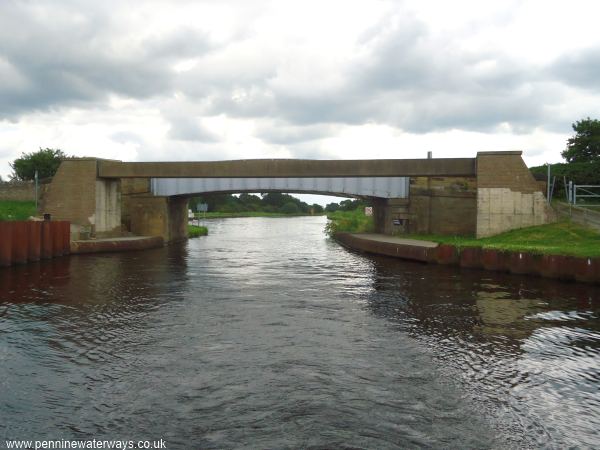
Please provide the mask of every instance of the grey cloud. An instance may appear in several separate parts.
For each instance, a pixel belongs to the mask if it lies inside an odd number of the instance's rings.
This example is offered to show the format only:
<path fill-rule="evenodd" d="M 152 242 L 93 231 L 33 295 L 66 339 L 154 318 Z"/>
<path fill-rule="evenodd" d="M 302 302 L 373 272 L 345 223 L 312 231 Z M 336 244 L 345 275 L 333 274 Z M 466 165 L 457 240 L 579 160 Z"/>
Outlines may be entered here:
<path fill-rule="evenodd" d="M 111 137 L 112 140 L 119 143 L 127 143 L 131 142 L 137 144 L 144 144 L 144 139 L 138 135 L 134 133 L 127 131 L 120 131 L 112 134 Z"/>
<path fill-rule="evenodd" d="M 550 74 L 567 85 L 583 88 L 596 91 L 600 91 L 600 47 L 596 47 L 565 55 L 559 58 L 547 68 Z"/>
<path fill-rule="evenodd" d="M 343 70 L 340 83 L 325 90 L 318 90 L 319 74 L 315 74 L 314 84 L 308 84 L 302 89 L 287 87 L 284 78 L 272 83 L 274 70 L 256 70 L 248 60 L 240 62 L 234 76 L 210 77 L 200 75 L 204 67 L 198 66 L 195 74 L 190 73 L 181 86 L 186 94 L 205 102 L 204 112 L 209 115 L 226 114 L 234 117 L 276 118 L 301 127 L 336 123 L 358 125 L 370 122 L 387 124 L 412 132 L 420 133 L 457 128 L 476 131 L 490 130 L 507 121 L 515 129 L 526 131 L 553 120 L 547 111 L 562 101 L 561 90 L 544 90 L 547 76 L 543 70 L 517 63 L 508 55 L 492 51 L 468 52 L 452 41 L 443 41 L 431 35 L 423 25 L 411 17 L 391 17 L 360 37 L 358 55 Z M 303 140 L 298 134 L 264 137 L 277 143 Z M 218 67 L 208 71 L 219 75 Z"/>
<path fill-rule="evenodd" d="M 169 135 L 172 139 L 184 141 L 196 141 L 208 143 L 216 142 L 219 140 L 217 136 L 205 127 L 198 121 L 194 119 L 181 116 L 177 117 L 170 118 L 171 127 L 169 133 Z"/>
<path fill-rule="evenodd" d="M 326 137 L 334 124 L 358 125 L 371 122 L 385 124 L 416 133 L 457 128 L 476 131 L 491 130 L 506 121 L 522 133 L 539 126 L 557 123 L 556 112 L 563 99 L 561 89 L 546 89 L 549 80 L 589 89 L 600 87 L 595 75 L 600 71 L 600 50 L 594 49 L 562 58 L 549 68 L 540 68 L 517 63 L 509 56 L 493 50 L 476 52 L 463 50 L 460 42 L 440 38 L 412 16 L 391 15 L 358 38 L 356 52 L 340 69 L 339 82 L 321 90 L 319 72 L 304 87 L 290 82 L 279 71 L 282 61 L 294 57 L 253 47 L 251 25 L 217 48 L 205 34 L 192 28 L 179 29 L 165 36 L 151 34 L 144 41 L 128 42 L 120 33 L 118 17 L 120 2 L 81 3 L 74 0 L 59 2 L 41 0 L 34 2 L 0 1 L 0 119 L 15 120 L 19 115 L 38 110 L 51 110 L 73 105 L 83 106 L 105 102 L 111 93 L 138 99 L 163 96 L 156 104 L 171 125 L 170 136 L 177 141 L 215 143 L 219 138 L 194 118 L 224 114 L 232 117 L 265 119 L 282 125 L 259 128 L 256 136 L 273 144 L 294 146 Z M 186 101 L 196 106 L 189 116 L 177 112 L 178 106 L 172 92 L 181 92 Z M 178 74 L 171 67 L 179 61 L 192 58 L 199 60 L 195 68 Z M 116 140 L 126 137 L 112 136 Z"/>
<path fill-rule="evenodd" d="M 134 44 L 119 41 L 120 36 L 111 21 L 112 13 L 110 4 L 89 11 L 89 6 L 72 2 L 57 4 L 53 2 L 24 3 L 4 2 L 0 5 L 0 73 L 7 76 L 10 85 L 0 89 L 0 102 L 3 106 L 0 112 L 0 119 L 31 111 L 104 100 L 112 93 L 134 98 L 144 98 L 167 94 L 173 90 L 174 75 L 171 66 L 177 59 L 205 53 L 210 48 L 206 36 L 188 30 L 181 34 L 149 39 L 145 42 Z"/>
<path fill-rule="evenodd" d="M 283 145 L 291 145 L 314 141 L 328 136 L 332 134 L 332 126 L 328 125 L 295 126 L 280 122 L 260 126 L 255 134 L 261 139 L 272 144 Z"/>

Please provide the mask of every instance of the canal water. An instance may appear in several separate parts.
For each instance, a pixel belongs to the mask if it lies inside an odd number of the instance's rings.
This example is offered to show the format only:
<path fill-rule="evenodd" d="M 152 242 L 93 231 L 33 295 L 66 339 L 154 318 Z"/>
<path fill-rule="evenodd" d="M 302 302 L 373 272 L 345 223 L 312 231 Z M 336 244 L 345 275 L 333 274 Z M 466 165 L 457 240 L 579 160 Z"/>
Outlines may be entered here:
<path fill-rule="evenodd" d="M 208 221 L 211 235 L 167 248 L 133 253 L 73 256 L 26 266 L 0 269 L 0 435 L 4 439 L 86 439 L 165 440 L 169 448 L 461 448 L 600 447 L 600 288 L 528 277 L 428 265 L 354 253 L 325 238 L 323 216 L 285 219 L 247 218 Z"/>

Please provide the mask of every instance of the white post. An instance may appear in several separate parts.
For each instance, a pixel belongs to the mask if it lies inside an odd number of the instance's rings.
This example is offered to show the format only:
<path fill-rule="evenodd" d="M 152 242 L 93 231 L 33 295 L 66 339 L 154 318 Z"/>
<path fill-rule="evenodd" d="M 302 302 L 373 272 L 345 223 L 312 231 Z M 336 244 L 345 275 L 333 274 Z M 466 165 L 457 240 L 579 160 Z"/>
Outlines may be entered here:
<path fill-rule="evenodd" d="M 34 175 L 35 183 L 35 206 L 37 212 L 38 204 L 38 171 L 36 170 Z"/>

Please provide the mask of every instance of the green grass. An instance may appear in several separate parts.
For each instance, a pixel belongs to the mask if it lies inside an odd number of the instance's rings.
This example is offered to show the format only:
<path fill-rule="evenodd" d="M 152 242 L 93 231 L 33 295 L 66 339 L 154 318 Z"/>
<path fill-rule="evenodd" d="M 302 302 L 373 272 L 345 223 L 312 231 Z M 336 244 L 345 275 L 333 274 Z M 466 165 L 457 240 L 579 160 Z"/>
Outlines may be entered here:
<path fill-rule="evenodd" d="M 0 201 L 0 221 L 6 221 L 27 220 L 31 216 L 38 215 L 35 206 L 35 202 L 31 201 Z"/>
<path fill-rule="evenodd" d="M 225 218 L 248 217 L 284 217 L 305 216 L 309 216 L 310 214 L 299 213 L 297 214 L 290 214 L 269 212 L 249 211 L 243 212 L 235 212 L 231 213 L 225 212 L 215 212 L 199 213 L 195 213 L 195 217 L 199 218 L 214 219 Z"/>
<path fill-rule="evenodd" d="M 188 237 L 191 238 L 208 235 L 208 228 L 203 226 L 189 225 L 188 223 Z"/>
<path fill-rule="evenodd" d="M 480 239 L 452 236 L 428 235 L 407 235 L 408 238 L 427 240 L 462 247 L 480 247 L 490 249 L 512 251 L 525 251 L 536 254 L 554 254 L 584 257 L 600 257 L 600 233 L 584 226 L 569 222 L 559 222 L 550 224 L 513 230 L 494 236 Z"/>
<path fill-rule="evenodd" d="M 326 226 L 326 233 L 330 236 L 337 232 L 347 232 L 351 233 L 372 232 L 374 231 L 374 226 L 373 217 L 369 216 L 365 216 L 363 209 L 359 209 L 352 211 L 338 211 L 328 214 L 327 216 L 329 220 Z"/>

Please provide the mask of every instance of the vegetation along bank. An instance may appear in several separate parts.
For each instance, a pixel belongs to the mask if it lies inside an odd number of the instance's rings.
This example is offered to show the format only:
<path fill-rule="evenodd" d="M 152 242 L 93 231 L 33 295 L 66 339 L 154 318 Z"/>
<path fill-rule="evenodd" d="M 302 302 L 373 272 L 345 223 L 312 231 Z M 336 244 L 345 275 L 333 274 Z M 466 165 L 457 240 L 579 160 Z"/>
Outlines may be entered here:
<path fill-rule="evenodd" d="M 332 237 L 343 245 L 355 250 L 423 262 L 522 274 L 526 274 L 566 280 L 574 280 L 600 284 L 600 234 L 588 228 L 569 222 L 563 222 L 515 230 L 495 236 L 480 239 L 452 236 L 420 235 L 404 235 L 400 237 L 390 237 L 370 234 L 366 219 L 358 219 L 362 211 L 331 214 L 326 230 Z"/>

